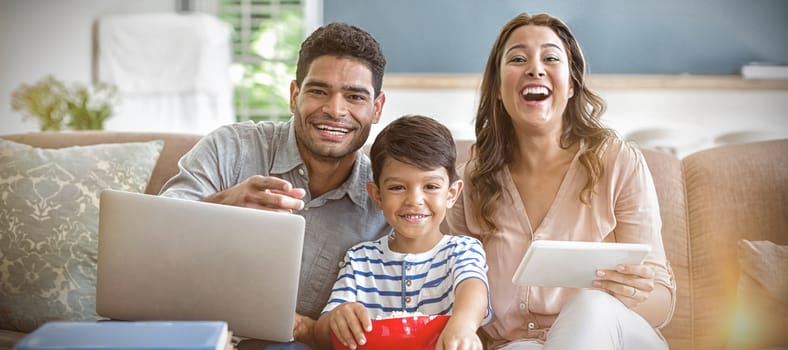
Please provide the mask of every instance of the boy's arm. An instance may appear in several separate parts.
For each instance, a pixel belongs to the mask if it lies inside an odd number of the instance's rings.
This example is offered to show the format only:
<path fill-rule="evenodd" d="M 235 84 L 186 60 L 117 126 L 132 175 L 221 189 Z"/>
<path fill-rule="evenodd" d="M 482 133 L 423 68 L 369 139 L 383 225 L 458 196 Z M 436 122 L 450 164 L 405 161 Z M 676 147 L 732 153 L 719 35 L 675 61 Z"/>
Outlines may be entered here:
<path fill-rule="evenodd" d="M 313 337 L 318 346 L 319 349 L 331 349 L 332 347 L 330 337 L 330 325 L 328 319 L 329 313 L 325 313 L 319 317 L 314 326 L 313 331 Z"/>
<path fill-rule="evenodd" d="M 346 345 L 355 344 L 364 339 L 363 335 L 364 329 L 368 330 L 371 325 L 368 312 L 362 304 L 358 303 L 355 292 L 356 288 L 356 283 L 354 269 L 351 263 L 350 250 L 344 256 L 344 264 L 340 269 L 329 299 L 321 315 L 316 322 L 313 328 L 313 338 L 320 349 L 332 349 L 331 341 L 332 325 L 335 324 L 337 338 Z"/>
<path fill-rule="evenodd" d="M 471 349 L 482 349 L 482 344 L 476 333 L 488 311 L 488 296 L 486 284 L 480 278 L 468 278 L 463 281 L 457 286 L 452 314 L 439 339 L 437 349 L 455 349 L 459 347 Z"/>
<path fill-rule="evenodd" d="M 452 319 L 456 318 L 459 320 L 471 322 L 475 332 L 481 324 L 487 313 L 488 307 L 488 298 L 487 287 L 482 280 L 475 278 L 468 278 L 459 284 L 456 291 L 454 305 L 452 312 Z"/>

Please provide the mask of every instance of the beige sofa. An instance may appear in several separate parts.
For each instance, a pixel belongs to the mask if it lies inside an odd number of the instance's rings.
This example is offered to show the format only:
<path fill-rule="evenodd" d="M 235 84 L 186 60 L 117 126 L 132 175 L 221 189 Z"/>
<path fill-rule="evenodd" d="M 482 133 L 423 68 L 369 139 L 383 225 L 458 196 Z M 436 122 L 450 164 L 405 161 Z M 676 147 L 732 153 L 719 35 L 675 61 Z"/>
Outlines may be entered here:
<path fill-rule="evenodd" d="M 663 221 L 663 238 L 668 257 L 676 275 L 678 290 L 678 301 L 673 320 L 663 331 L 672 349 L 723 349 L 727 344 L 736 297 L 739 268 L 737 260 L 737 243 L 739 239 L 769 240 L 781 245 L 788 245 L 788 140 L 781 140 L 723 147 L 699 152 L 680 160 L 667 154 L 649 150 L 643 150 L 654 177 L 660 202 Z M 59 148 L 68 146 L 155 140 L 165 140 L 165 145 L 146 190 L 147 193 L 157 193 L 165 181 L 177 172 L 177 159 L 199 139 L 200 135 L 148 133 L 101 132 L 75 132 L 71 133 L 35 133 L 0 136 L 5 139 L 40 147 Z M 30 329 L 0 329 L 0 347 L 8 346 Z M 460 160 L 465 159 L 469 142 L 461 141 L 458 146 Z"/>

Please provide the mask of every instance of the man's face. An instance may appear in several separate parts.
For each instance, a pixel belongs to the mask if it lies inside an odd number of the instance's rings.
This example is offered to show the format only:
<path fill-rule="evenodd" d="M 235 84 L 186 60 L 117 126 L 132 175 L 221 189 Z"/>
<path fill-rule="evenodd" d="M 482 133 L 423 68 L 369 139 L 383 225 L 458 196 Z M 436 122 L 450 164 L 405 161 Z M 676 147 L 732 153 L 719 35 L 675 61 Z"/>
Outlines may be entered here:
<path fill-rule="evenodd" d="M 334 56 L 322 56 L 313 60 L 300 88 L 294 80 L 291 84 L 290 108 L 294 115 L 296 136 L 303 158 L 314 158 L 327 160 L 340 159 L 351 155 L 367 141 L 372 124 L 378 123 L 385 99 L 383 92 L 375 99 L 371 71 L 361 62 L 347 58 L 338 58 Z"/>

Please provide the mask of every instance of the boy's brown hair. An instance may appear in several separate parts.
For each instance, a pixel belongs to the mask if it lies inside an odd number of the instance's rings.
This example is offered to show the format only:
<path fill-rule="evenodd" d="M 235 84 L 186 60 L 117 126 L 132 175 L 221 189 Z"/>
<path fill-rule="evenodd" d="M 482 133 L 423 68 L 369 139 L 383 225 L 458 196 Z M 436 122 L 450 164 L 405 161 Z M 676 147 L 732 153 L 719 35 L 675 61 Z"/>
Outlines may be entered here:
<path fill-rule="evenodd" d="M 456 158 L 456 146 L 450 131 L 441 123 L 429 117 L 418 115 L 406 115 L 391 122 L 378 134 L 371 148 L 370 155 L 372 165 L 374 184 L 379 184 L 380 173 L 386 160 L 393 159 L 416 167 L 425 170 L 432 170 L 442 167 L 446 169 L 450 182 L 454 182 L 459 179 L 455 166 Z"/>

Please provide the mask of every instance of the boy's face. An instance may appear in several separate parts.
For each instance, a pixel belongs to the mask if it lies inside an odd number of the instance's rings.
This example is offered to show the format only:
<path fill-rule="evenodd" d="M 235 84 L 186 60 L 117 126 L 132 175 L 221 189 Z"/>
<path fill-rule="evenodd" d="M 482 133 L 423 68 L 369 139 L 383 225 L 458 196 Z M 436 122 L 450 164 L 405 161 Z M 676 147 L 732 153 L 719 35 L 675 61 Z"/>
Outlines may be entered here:
<path fill-rule="evenodd" d="M 389 245 L 392 250 L 404 253 L 418 253 L 427 251 L 433 247 L 442 237 L 439 227 L 446 214 L 446 210 L 453 205 L 461 191 L 463 185 L 461 180 L 451 183 L 445 168 L 440 168 L 432 170 L 424 170 L 409 164 L 392 159 L 387 159 L 382 167 L 379 179 L 379 183 L 369 182 L 367 188 L 371 198 L 383 212 L 389 224 L 393 227 L 395 234 L 394 239 Z"/>

